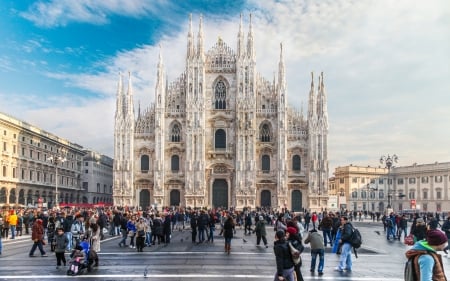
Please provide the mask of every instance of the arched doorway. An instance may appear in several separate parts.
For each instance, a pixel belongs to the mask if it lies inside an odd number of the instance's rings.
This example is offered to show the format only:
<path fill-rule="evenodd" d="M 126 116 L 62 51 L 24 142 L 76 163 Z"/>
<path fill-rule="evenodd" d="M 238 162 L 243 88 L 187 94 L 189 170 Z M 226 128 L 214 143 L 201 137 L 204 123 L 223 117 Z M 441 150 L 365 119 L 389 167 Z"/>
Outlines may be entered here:
<path fill-rule="evenodd" d="M 263 207 L 271 207 L 271 192 L 268 190 L 263 190 L 261 193 L 261 202 L 260 206 Z"/>
<path fill-rule="evenodd" d="M 180 204 L 180 191 L 176 189 L 172 190 L 171 189 L 170 196 L 170 206 L 179 206 Z"/>
<path fill-rule="evenodd" d="M 142 189 L 139 196 L 139 205 L 143 210 L 147 209 L 150 205 L 151 200 L 150 199 L 150 194 L 149 190 L 145 189 Z"/>
<path fill-rule="evenodd" d="M 25 205 L 25 193 L 23 189 L 22 188 L 19 192 L 19 196 L 18 203 L 24 205 Z"/>
<path fill-rule="evenodd" d="M 214 208 L 219 207 L 223 207 L 228 208 L 228 185 L 226 180 L 224 179 L 216 179 L 213 184 L 212 197 L 212 204 Z"/>
<path fill-rule="evenodd" d="M 291 206 L 292 211 L 302 211 L 302 192 L 299 190 L 294 190 L 292 191 L 291 202 Z"/>

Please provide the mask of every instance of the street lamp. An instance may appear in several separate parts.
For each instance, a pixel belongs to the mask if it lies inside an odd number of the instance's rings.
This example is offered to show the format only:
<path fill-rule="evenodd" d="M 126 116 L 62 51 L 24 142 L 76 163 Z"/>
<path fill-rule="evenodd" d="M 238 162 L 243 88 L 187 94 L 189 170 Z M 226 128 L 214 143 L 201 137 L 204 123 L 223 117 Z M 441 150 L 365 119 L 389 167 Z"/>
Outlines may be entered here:
<path fill-rule="evenodd" d="M 393 163 L 397 163 L 398 159 L 398 156 L 394 154 L 391 157 L 388 153 L 388 156 L 381 156 L 380 159 L 380 163 L 385 165 L 388 169 L 388 204 L 387 208 L 391 208 L 391 196 L 392 196 L 390 188 L 389 178 L 390 174 L 390 170 L 393 164 Z"/>
<path fill-rule="evenodd" d="M 66 162 L 67 160 L 66 158 L 58 155 L 53 155 L 55 156 L 50 156 L 47 160 L 55 165 L 55 206 L 58 210 L 59 209 L 58 190 L 58 164 Z"/>

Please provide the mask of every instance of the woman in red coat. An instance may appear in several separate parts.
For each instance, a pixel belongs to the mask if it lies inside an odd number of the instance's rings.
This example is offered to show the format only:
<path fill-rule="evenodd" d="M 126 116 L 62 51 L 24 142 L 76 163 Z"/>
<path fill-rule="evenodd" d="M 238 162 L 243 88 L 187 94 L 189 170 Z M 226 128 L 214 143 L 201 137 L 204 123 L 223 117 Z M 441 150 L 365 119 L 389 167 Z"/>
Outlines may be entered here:
<path fill-rule="evenodd" d="M 32 239 L 34 243 L 30 251 L 29 255 L 30 257 L 34 257 L 34 252 L 36 249 L 38 247 L 42 257 L 47 257 L 46 253 L 43 248 L 44 233 L 43 222 L 41 219 L 37 219 L 33 225 L 32 230 Z"/>

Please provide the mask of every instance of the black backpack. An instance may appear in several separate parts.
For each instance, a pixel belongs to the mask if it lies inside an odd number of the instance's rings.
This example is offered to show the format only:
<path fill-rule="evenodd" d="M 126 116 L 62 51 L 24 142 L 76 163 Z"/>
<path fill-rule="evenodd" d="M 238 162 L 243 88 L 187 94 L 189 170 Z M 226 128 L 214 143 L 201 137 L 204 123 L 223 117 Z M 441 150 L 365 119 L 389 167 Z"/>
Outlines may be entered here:
<path fill-rule="evenodd" d="M 361 234 L 357 228 L 354 228 L 352 225 L 352 234 L 350 239 L 350 243 L 354 249 L 355 248 L 358 249 L 362 244 L 362 238 Z"/>

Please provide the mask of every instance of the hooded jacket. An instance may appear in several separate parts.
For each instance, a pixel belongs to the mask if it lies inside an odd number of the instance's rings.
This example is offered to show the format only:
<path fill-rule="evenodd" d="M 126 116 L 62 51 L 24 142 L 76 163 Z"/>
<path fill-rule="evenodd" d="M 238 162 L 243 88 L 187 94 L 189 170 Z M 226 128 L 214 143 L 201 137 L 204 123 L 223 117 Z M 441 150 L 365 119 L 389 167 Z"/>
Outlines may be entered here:
<path fill-rule="evenodd" d="M 441 255 L 437 254 L 435 250 L 429 245 L 427 241 L 423 240 L 417 242 L 413 247 L 405 253 L 406 259 L 414 258 L 414 267 L 416 272 L 416 276 L 420 276 L 420 280 L 428 281 L 429 280 L 438 281 L 442 281 L 447 280 L 444 273 Z"/>

